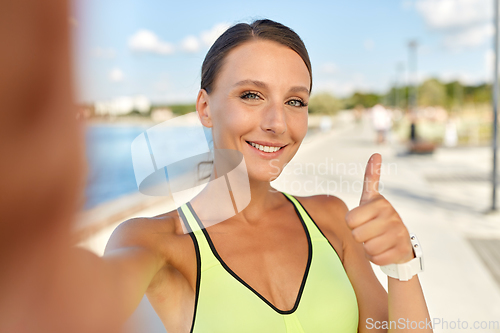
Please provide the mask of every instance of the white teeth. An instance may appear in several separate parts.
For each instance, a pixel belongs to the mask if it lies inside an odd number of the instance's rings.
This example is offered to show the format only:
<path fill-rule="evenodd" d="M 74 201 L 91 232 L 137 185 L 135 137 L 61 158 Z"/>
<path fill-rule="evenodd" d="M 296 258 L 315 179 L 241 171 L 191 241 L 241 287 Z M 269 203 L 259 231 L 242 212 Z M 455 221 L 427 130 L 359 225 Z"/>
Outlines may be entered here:
<path fill-rule="evenodd" d="M 264 146 L 251 142 L 250 143 L 251 145 L 256 148 L 264 152 L 275 152 L 282 148 L 283 147 L 278 147 Z"/>

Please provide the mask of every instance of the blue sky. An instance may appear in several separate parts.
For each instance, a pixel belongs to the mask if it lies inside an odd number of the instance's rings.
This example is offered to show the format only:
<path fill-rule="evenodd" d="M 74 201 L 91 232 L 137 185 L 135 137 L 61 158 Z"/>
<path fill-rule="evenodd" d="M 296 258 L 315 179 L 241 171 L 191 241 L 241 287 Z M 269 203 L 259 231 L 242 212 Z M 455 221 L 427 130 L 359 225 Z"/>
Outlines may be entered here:
<path fill-rule="evenodd" d="M 469 85 L 491 80 L 493 27 L 492 22 L 492 0 L 394 0 L 264 1 L 258 0 L 249 2 L 223 1 L 99 0 L 74 0 L 73 15 L 77 22 L 74 29 L 74 57 L 77 98 L 83 102 L 104 101 L 123 96 L 145 95 L 155 103 L 175 103 L 194 102 L 199 88 L 201 64 L 211 43 L 224 28 L 239 22 L 250 22 L 254 19 L 267 18 L 283 23 L 297 32 L 304 41 L 311 57 L 313 72 L 313 93 L 327 91 L 341 98 L 355 91 L 367 91 L 384 92 L 397 80 L 405 83 L 408 79 L 408 41 L 415 38 L 418 42 L 418 79 L 422 80 L 432 76 L 447 81 L 458 79 Z"/>

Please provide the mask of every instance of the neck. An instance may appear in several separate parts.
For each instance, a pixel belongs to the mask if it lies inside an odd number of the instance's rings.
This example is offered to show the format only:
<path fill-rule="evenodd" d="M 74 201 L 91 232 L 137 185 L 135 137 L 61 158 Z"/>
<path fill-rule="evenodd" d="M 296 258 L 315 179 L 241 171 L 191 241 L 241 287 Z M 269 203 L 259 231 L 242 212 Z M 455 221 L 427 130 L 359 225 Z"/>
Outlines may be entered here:
<path fill-rule="evenodd" d="M 282 194 L 271 186 L 269 181 L 263 181 L 249 178 L 246 169 L 243 170 L 238 166 L 226 174 L 218 175 L 214 166 L 208 185 L 190 202 L 205 226 L 206 227 L 224 221 L 229 220 L 251 224 L 258 222 L 265 213 L 278 205 L 282 199 Z"/>

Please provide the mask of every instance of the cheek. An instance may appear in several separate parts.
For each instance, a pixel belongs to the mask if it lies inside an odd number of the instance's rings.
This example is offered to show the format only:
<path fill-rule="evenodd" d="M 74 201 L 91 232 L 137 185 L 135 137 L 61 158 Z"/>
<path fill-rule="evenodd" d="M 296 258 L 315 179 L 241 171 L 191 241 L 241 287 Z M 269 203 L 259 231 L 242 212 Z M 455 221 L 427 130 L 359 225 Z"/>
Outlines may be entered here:
<path fill-rule="evenodd" d="M 235 134 L 244 132 L 252 128 L 252 126 L 255 126 L 255 121 L 257 118 L 255 112 L 249 112 L 240 106 L 234 105 L 228 102 L 224 108 L 218 108 L 216 114 L 215 118 L 214 127 L 220 127 L 219 131 L 222 133 Z"/>
<path fill-rule="evenodd" d="M 295 117 L 292 118 L 289 122 L 289 127 L 295 140 L 298 141 L 302 141 L 306 135 L 308 130 L 308 115 L 306 110 L 304 114 L 300 114 Z"/>

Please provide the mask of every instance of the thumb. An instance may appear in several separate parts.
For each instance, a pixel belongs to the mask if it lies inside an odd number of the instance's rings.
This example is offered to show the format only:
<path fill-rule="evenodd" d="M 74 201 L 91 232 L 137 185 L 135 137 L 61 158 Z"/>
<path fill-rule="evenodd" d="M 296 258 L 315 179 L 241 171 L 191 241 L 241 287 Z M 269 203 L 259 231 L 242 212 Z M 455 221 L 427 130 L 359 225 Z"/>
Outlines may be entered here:
<path fill-rule="evenodd" d="M 366 167 L 363 185 L 362 196 L 361 194 L 360 205 L 361 205 L 369 201 L 378 195 L 379 195 L 379 190 L 378 190 L 380 178 L 381 164 L 382 158 L 380 154 L 376 153 L 370 157 Z"/>

